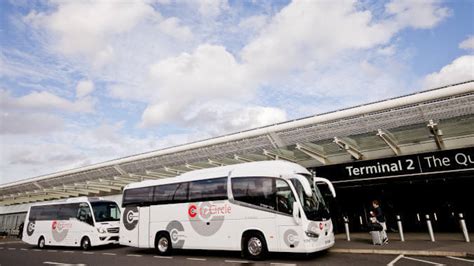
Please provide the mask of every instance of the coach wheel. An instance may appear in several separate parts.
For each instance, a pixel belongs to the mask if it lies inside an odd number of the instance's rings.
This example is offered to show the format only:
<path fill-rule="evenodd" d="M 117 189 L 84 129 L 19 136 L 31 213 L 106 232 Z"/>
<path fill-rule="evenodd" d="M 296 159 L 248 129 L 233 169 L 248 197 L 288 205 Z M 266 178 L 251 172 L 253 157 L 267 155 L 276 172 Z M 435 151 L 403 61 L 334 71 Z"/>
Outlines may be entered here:
<path fill-rule="evenodd" d="M 91 246 L 90 241 L 90 239 L 88 237 L 84 237 L 81 242 L 81 248 L 84 250 L 89 250 Z"/>
<path fill-rule="evenodd" d="M 257 233 L 253 233 L 249 235 L 244 239 L 245 246 L 244 244 L 244 254 L 248 259 L 257 260 L 261 260 L 265 258 L 267 253 L 267 249 L 265 240 L 263 236 L 261 234 Z"/>
<path fill-rule="evenodd" d="M 156 244 L 156 248 L 159 255 L 168 255 L 171 253 L 172 247 L 171 241 L 169 236 L 166 234 L 163 233 L 158 236 Z"/>
<path fill-rule="evenodd" d="M 41 236 L 38 241 L 38 248 L 43 249 L 45 248 L 46 244 L 45 240 L 43 236 Z"/>

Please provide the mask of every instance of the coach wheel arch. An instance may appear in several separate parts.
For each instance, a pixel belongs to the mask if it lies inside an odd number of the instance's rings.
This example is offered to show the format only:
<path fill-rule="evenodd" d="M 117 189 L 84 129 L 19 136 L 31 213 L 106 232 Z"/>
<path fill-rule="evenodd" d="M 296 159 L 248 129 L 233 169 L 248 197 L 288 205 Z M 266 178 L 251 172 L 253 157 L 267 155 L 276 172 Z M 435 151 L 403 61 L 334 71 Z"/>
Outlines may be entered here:
<path fill-rule="evenodd" d="M 241 243 L 241 247 L 242 255 L 248 259 L 257 260 L 261 260 L 265 258 L 268 252 L 268 248 L 265 236 L 261 231 L 257 230 L 247 230 L 242 234 Z"/>
<path fill-rule="evenodd" d="M 155 248 L 159 255 L 167 255 L 171 254 L 172 250 L 172 244 L 169 232 L 165 231 L 160 231 L 156 233 L 155 238 Z"/>

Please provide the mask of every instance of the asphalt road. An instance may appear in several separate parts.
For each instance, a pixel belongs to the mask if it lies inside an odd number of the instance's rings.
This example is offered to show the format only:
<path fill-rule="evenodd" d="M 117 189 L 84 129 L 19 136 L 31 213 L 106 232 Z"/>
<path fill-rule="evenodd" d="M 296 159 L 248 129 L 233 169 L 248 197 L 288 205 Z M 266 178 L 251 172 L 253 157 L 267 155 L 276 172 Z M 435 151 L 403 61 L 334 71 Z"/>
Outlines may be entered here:
<path fill-rule="evenodd" d="M 384 265 L 391 263 L 398 266 L 403 265 L 442 265 L 474 265 L 474 259 L 443 257 L 421 257 L 411 256 L 407 257 L 394 255 L 339 254 L 329 252 L 319 253 L 309 256 L 277 253 L 271 254 L 268 260 L 261 262 L 253 262 L 242 259 L 239 252 L 194 251 L 176 251 L 171 257 L 164 257 L 156 256 L 153 249 L 140 249 L 128 247 L 116 246 L 98 247 L 86 252 L 76 248 L 69 248 L 49 247 L 43 250 L 38 249 L 20 242 L 5 242 L 0 244 L 0 266 L 38 265 L 82 265 L 111 265 L 115 266 L 126 265 L 190 265 L 194 266 L 221 265 L 269 265 L 273 266 L 294 265 Z"/>

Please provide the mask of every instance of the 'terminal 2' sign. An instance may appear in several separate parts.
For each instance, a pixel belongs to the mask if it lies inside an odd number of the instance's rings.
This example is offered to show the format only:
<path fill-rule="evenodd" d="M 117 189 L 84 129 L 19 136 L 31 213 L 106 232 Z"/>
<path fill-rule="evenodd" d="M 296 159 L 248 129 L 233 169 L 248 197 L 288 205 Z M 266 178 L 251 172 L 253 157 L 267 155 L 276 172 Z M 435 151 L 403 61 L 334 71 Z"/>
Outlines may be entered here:
<path fill-rule="evenodd" d="M 317 176 L 328 178 L 333 181 L 358 179 L 389 176 L 408 175 L 446 171 L 454 171 L 474 169 L 474 147 L 468 148 L 442 151 L 411 155 L 364 161 L 336 165 L 332 165 L 313 168 L 316 172 Z"/>

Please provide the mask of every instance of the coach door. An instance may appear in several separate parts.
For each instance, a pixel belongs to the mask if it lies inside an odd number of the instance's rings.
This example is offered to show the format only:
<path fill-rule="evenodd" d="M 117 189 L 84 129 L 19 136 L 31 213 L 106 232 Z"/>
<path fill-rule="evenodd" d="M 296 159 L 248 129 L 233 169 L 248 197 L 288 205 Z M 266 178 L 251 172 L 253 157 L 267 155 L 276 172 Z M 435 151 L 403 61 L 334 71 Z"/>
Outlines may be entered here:
<path fill-rule="evenodd" d="M 134 246 L 138 246 L 139 241 L 139 208 L 141 207 L 135 206 L 131 206 L 129 207 L 125 207 L 122 217 L 122 221 L 120 227 L 120 244 L 125 245 Z"/>
<path fill-rule="evenodd" d="M 150 212 L 150 208 L 151 207 L 148 206 L 144 207 L 139 207 L 138 210 L 139 215 L 138 224 L 138 246 L 141 247 L 146 248 L 150 247 L 149 244 L 150 235 L 149 234 Z"/>

